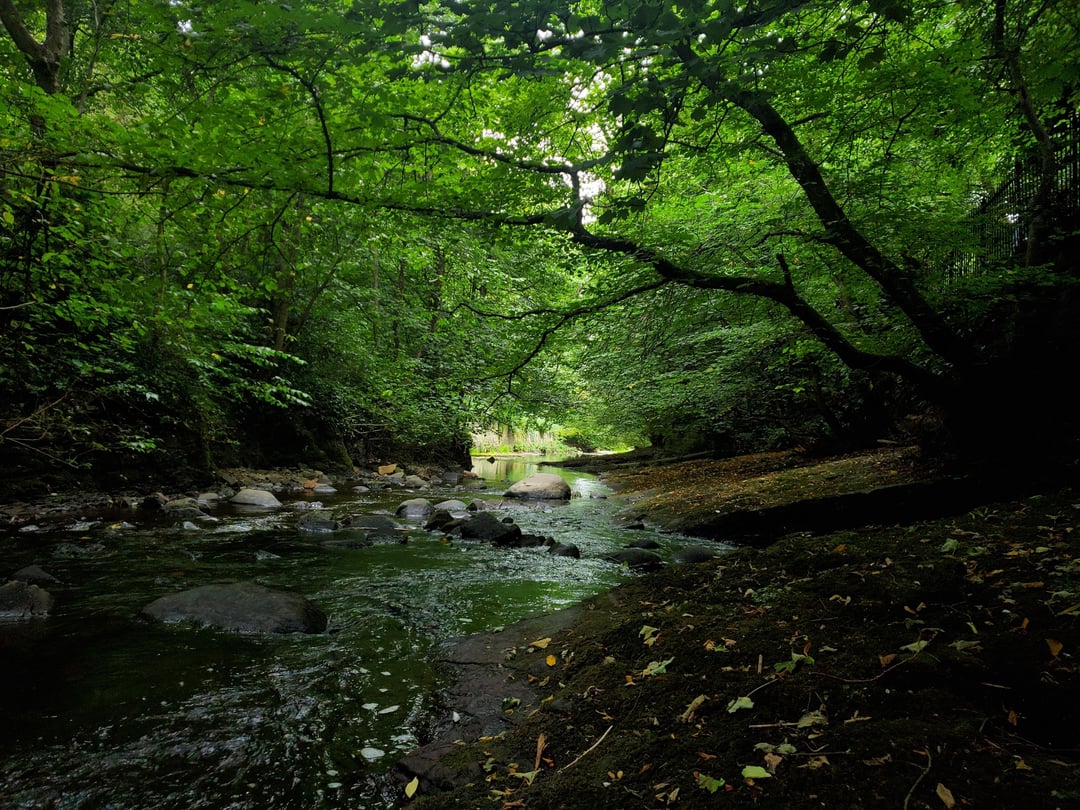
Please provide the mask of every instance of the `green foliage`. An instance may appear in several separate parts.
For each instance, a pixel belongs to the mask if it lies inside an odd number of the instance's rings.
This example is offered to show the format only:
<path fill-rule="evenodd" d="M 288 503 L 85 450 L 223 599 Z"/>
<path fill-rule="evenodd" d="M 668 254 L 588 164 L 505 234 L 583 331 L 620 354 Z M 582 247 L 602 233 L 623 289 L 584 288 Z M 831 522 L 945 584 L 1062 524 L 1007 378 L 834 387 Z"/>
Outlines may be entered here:
<path fill-rule="evenodd" d="M 366 0 L 344 10 L 309 1 L 285 5 L 232 0 L 198 6 L 154 1 L 107 9 L 64 3 L 69 50 L 51 87 L 31 68 L 19 38 L 0 36 L 0 382 L 5 388 L 0 437 L 21 455 L 79 466 L 108 454 L 155 453 L 178 445 L 210 464 L 267 423 L 346 445 L 356 458 L 463 447 L 473 427 L 555 430 L 568 445 L 589 449 L 661 441 L 729 451 L 878 437 L 912 393 L 883 379 L 878 359 L 924 394 L 963 366 L 934 335 L 935 316 L 980 353 L 980 368 L 1026 344 L 1053 294 L 1069 288 L 1061 265 L 1038 270 L 1003 261 L 946 286 L 950 261 L 985 249 L 969 216 L 1011 170 L 1017 154 L 1037 143 L 1038 126 L 1074 113 L 1078 75 L 1077 12 L 1067 3 L 954 4 L 778 2 L 746 7 L 707 0 L 677 7 L 640 0 L 553 6 L 532 2 L 404 4 Z M 26 8 L 21 22 L 44 42 L 47 12 Z M 793 135 L 801 154 L 761 112 L 766 103 Z M 847 224 L 882 260 L 861 258 Z M 827 212 L 821 189 L 840 207 L 842 218 Z"/>

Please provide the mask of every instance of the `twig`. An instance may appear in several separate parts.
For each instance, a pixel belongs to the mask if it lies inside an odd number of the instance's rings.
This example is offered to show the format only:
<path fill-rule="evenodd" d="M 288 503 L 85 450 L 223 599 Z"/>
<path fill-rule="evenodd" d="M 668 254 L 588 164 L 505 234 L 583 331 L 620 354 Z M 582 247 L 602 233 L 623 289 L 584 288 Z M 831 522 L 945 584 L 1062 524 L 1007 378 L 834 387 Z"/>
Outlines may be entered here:
<path fill-rule="evenodd" d="M 932 767 L 932 757 L 930 753 L 929 746 L 925 751 L 927 759 L 927 764 L 907 793 L 903 803 L 903 810 L 907 810 L 912 796 L 919 785 L 928 774 Z"/>
<path fill-rule="evenodd" d="M 597 741 L 591 746 L 571 762 L 559 770 L 559 773 L 562 773 L 577 763 L 589 753 L 598 747 L 613 729 L 613 725 L 611 725 Z"/>
<path fill-rule="evenodd" d="M 917 659 L 925 647 L 920 648 L 910 657 L 899 661 L 889 666 L 873 677 L 861 679 L 848 679 L 825 672 L 817 670 L 811 671 L 811 675 L 827 677 L 841 682 L 854 684 L 861 683 L 871 683 L 881 678 L 885 675 L 904 665 L 908 664 Z M 927 641 L 927 645 L 939 634 L 935 632 Z M 922 632 L 919 635 L 921 640 Z"/>

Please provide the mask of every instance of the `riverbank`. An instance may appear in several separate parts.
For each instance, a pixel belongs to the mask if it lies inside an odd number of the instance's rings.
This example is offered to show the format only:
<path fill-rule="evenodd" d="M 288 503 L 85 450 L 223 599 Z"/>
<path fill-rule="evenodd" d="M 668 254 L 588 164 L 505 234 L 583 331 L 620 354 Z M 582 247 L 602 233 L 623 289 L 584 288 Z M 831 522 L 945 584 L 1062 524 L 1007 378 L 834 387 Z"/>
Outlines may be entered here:
<path fill-rule="evenodd" d="M 1080 802 L 1080 682 L 1076 669 L 1080 638 L 1080 565 L 1075 560 L 1080 493 L 1043 485 L 1040 492 L 961 508 L 923 520 L 897 518 L 826 532 L 789 532 L 763 550 L 746 547 L 708 563 L 670 567 L 641 577 L 583 605 L 572 622 L 532 623 L 489 658 L 487 685 L 506 723 L 455 743 L 446 736 L 437 774 L 403 771 L 399 788 L 417 790 L 416 810 L 488 806 L 548 808 L 643 807 L 829 807 L 1071 807 Z M 668 526 L 672 519 L 766 510 L 780 489 L 814 500 L 941 479 L 915 455 L 894 447 L 887 451 L 822 461 L 775 453 L 724 462 L 698 459 L 646 468 L 604 458 L 604 477 L 627 503 L 626 516 Z"/>

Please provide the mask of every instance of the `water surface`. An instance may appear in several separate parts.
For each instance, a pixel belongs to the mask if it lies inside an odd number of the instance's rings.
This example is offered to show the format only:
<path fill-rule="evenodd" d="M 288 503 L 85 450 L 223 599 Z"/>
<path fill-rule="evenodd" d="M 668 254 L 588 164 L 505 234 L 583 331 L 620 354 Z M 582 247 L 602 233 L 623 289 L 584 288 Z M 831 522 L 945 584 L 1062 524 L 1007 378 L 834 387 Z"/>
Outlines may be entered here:
<path fill-rule="evenodd" d="M 480 489 L 450 488 L 420 492 L 397 490 L 317 496 L 335 515 L 388 514 L 408 497 L 480 499 L 500 517 L 510 515 L 526 531 L 580 546 L 583 559 L 554 557 L 542 549 L 502 549 L 425 532 L 420 524 L 401 523 L 407 542 L 354 549 L 327 548 L 324 535 L 301 533 L 294 526 L 301 512 L 247 510 L 222 506 L 196 530 L 144 524 L 131 515 L 90 527 L 76 522 L 38 532 L 0 534 L 1 577 L 34 562 L 58 578 L 55 609 L 48 619 L 0 624 L 0 808 L 389 808 L 401 798 L 382 778 L 396 759 L 419 744 L 442 674 L 434 663 L 445 640 L 577 603 L 634 575 L 600 557 L 643 535 L 613 525 L 616 502 L 603 499 L 608 490 L 593 476 L 544 466 L 564 476 L 576 495 L 569 503 L 524 505 L 502 498 L 509 483 L 539 469 L 533 461 L 476 459 L 474 469 L 484 479 Z M 140 608 L 161 595 L 210 583 L 242 580 L 304 593 L 329 615 L 325 634 L 260 637 L 149 623 L 138 618 Z M 665 556 L 696 540 L 675 535 L 662 535 Z"/>

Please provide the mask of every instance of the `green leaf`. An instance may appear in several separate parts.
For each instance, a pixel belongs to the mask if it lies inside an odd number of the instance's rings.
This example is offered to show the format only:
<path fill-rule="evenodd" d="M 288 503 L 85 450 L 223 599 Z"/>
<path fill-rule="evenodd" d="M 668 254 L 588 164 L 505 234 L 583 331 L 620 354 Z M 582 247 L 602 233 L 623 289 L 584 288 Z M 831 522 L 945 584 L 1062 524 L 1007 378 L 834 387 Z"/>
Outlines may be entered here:
<path fill-rule="evenodd" d="M 741 696 L 730 701 L 726 710 L 731 714 L 743 709 L 751 709 L 755 706 L 753 700 L 748 696 Z"/>
<path fill-rule="evenodd" d="M 674 658 L 672 657 L 661 662 L 659 661 L 651 661 L 642 672 L 643 677 L 645 677 L 662 674 L 666 674 L 666 669 L 669 664 L 673 662 Z"/>
<path fill-rule="evenodd" d="M 695 774 L 698 786 L 703 789 L 708 791 L 714 793 L 725 785 L 726 781 L 722 778 L 715 778 L 699 772 Z"/>
<path fill-rule="evenodd" d="M 763 779 L 770 778 L 773 776 L 764 767 L 749 765 L 742 768 L 741 775 L 747 779 Z"/>

